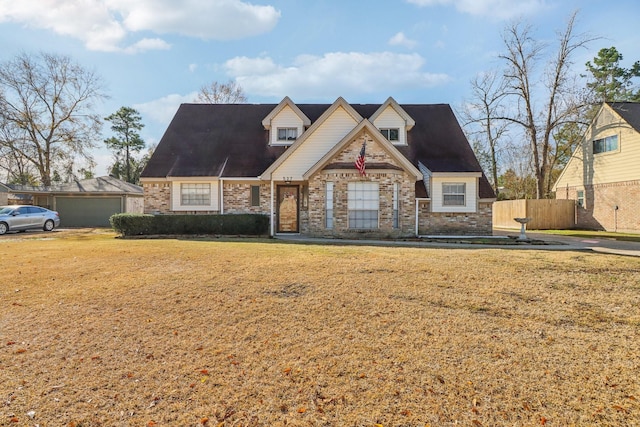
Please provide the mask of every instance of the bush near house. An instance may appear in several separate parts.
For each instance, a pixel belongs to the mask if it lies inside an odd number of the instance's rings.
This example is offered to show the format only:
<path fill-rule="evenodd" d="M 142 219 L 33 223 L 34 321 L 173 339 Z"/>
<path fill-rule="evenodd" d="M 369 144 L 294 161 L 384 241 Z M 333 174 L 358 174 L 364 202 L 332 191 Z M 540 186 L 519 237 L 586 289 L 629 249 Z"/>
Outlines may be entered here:
<path fill-rule="evenodd" d="M 202 215 L 166 215 L 116 214 L 110 217 L 110 224 L 114 230 L 124 236 L 151 235 L 217 234 L 222 235 L 267 235 L 269 222 L 267 215 L 255 214 Z"/>

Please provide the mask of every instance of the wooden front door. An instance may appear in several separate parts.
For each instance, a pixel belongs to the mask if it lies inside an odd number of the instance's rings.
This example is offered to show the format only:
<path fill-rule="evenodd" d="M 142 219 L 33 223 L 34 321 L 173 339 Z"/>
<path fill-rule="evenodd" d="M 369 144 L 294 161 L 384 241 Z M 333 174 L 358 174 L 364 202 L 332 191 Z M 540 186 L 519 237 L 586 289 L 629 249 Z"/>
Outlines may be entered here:
<path fill-rule="evenodd" d="M 277 233 L 295 233 L 299 232 L 299 186 L 277 186 L 278 222 Z"/>

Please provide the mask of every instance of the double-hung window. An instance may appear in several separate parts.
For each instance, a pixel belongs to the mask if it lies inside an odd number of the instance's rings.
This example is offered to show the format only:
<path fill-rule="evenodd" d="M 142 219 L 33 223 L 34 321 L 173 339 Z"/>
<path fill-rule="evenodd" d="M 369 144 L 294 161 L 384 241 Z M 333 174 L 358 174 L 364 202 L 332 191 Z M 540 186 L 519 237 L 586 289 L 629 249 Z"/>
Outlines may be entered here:
<path fill-rule="evenodd" d="M 466 194 L 466 183 L 442 183 L 442 193 L 443 197 L 442 204 L 444 206 L 465 206 L 466 202 L 465 198 Z"/>
<path fill-rule="evenodd" d="M 205 206 L 211 204 L 211 187 L 210 183 L 183 183 L 181 186 L 181 205 L 186 206 Z"/>
<path fill-rule="evenodd" d="M 618 135 L 613 135 L 601 139 L 593 140 L 593 154 L 596 154 L 605 152 L 614 151 L 618 150 Z"/>
<path fill-rule="evenodd" d="M 284 128 L 278 128 L 277 131 L 277 139 L 279 142 L 288 141 L 295 141 L 297 137 L 297 128 L 293 127 L 288 127 Z"/>
<path fill-rule="evenodd" d="M 365 230 L 378 228 L 379 205 L 379 184 L 375 182 L 348 182 L 348 207 L 349 229 L 361 229 Z"/>

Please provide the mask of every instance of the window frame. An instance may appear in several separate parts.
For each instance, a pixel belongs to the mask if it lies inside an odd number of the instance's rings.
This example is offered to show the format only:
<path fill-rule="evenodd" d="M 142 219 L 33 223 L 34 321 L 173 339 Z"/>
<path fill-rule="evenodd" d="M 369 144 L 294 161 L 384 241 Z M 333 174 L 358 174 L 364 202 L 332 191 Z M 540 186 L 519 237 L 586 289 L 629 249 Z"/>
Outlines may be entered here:
<path fill-rule="evenodd" d="M 384 127 L 386 128 L 381 128 L 379 129 L 380 131 L 386 139 L 393 143 L 399 143 L 400 141 L 400 128 L 390 127 Z M 392 132 L 395 131 L 395 138 L 391 140 Z"/>
<path fill-rule="evenodd" d="M 397 182 L 393 184 L 392 204 L 393 210 L 393 228 L 398 230 L 399 226 L 399 202 L 400 186 Z"/>
<path fill-rule="evenodd" d="M 583 207 L 584 209 L 585 203 L 585 191 L 583 190 L 577 190 L 576 195 L 576 202 L 579 207 Z"/>
<path fill-rule="evenodd" d="M 466 182 L 442 182 L 442 207 L 467 207 L 466 186 Z M 452 201 L 457 199 L 461 196 L 462 198 L 462 203 L 452 203 Z M 452 191 L 455 187 L 458 191 Z M 461 191 L 459 191 L 461 187 Z"/>
<path fill-rule="evenodd" d="M 351 230 L 375 230 L 379 229 L 380 212 L 380 186 L 378 182 L 364 181 L 350 181 L 347 187 L 347 196 L 348 228 Z"/>
<path fill-rule="evenodd" d="M 295 141 L 298 137 L 298 128 L 296 127 L 278 127 L 276 130 L 276 141 L 280 143 L 286 143 L 290 141 Z M 281 131 L 284 131 L 284 138 L 281 138 Z M 293 137 L 289 136 L 289 132 L 293 133 Z"/>
<path fill-rule="evenodd" d="M 211 206 L 211 183 L 180 183 L 180 206 Z M 194 193 L 187 193 L 186 190 L 194 190 Z"/>
<path fill-rule="evenodd" d="M 325 229 L 334 229 L 334 183 L 328 180 L 325 185 Z"/>
<path fill-rule="evenodd" d="M 592 142 L 592 151 L 594 155 L 613 152 L 617 152 L 619 149 L 619 139 L 617 134 L 613 134 L 602 138 L 594 139 Z M 613 146 L 612 141 L 615 141 L 615 147 Z M 598 147 L 598 149 L 595 148 Z"/>
<path fill-rule="evenodd" d="M 251 185 L 250 188 L 250 206 L 253 207 L 260 207 L 260 185 Z"/>

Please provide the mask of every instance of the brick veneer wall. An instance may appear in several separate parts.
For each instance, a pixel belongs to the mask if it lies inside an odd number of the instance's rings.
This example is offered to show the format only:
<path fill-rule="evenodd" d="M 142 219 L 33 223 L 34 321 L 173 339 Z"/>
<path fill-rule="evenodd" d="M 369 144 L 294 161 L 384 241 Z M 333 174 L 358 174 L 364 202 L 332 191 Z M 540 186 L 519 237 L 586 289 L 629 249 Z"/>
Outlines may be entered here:
<path fill-rule="evenodd" d="M 430 201 L 419 201 L 419 222 L 418 235 L 492 235 L 492 206 L 493 202 L 478 202 L 478 210 L 474 213 L 451 213 L 431 212 L 430 205 Z"/>
<path fill-rule="evenodd" d="M 558 189 L 556 193 L 556 198 L 577 200 L 577 191 L 584 189 L 585 201 L 584 207 L 577 206 L 576 211 L 577 215 L 576 224 L 578 228 L 636 233 L 640 232 L 640 179 L 622 182 L 612 183 L 581 187 L 569 187 Z M 619 207 L 615 211 L 615 206 Z"/>
<path fill-rule="evenodd" d="M 355 168 L 351 169 L 334 170 L 328 169 L 319 171 L 309 179 L 308 224 L 306 232 L 312 235 L 351 238 L 369 238 L 411 236 L 415 235 L 415 179 L 403 170 L 397 169 L 397 162 L 366 133 L 355 139 L 341 152 L 330 161 L 340 164 L 348 164 L 353 162 L 361 149 L 363 142 L 367 141 L 366 160 L 368 165 L 377 163 L 394 165 L 393 168 L 382 170 L 367 170 L 366 176 L 361 176 Z M 348 183 L 355 181 L 377 182 L 379 186 L 379 228 L 375 230 L 350 230 L 348 222 Z M 326 229 L 326 182 L 334 182 L 333 218 L 333 229 Z M 399 228 L 393 228 L 393 193 L 394 183 L 399 184 Z"/>
<path fill-rule="evenodd" d="M 395 171 L 368 172 L 366 177 L 361 177 L 358 172 L 354 171 L 323 171 L 310 179 L 309 188 L 308 233 L 317 236 L 330 236 L 348 238 L 373 238 L 411 236 L 415 235 L 414 192 L 414 185 L 404 171 Z M 348 183 L 355 181 L 377 182 L 379 186 L 379 228 L 375 230 L 350 230 L 348 222 Z M 326 229 L 326 182 L 334 182 L 333 219 L 333 229 Z M 399 228 L 393 228 L 393 183 L 399 183 Z"/>
<path fill-rule="evenodd" d="M 270 192 L 270 187 L 269 183 L 257 183 L 253 184 L 247 183 L 237 183 L 225 181 L 223 185 L 223 197 L 224 203 L 223 207 L 224 213 L 232 214 L 241 213 L 252 213 L 269 214 Z M 260 184 L 260 206 L 251 206 L 251 186 Z"/>
<path fill-rule="evenodd" d="M 143 184 L 144 204 L 144 213 L 149 214 L 159 214 L 157 213 L 166 214 L 171 213 L 171 182 L 146 182 Z"/>

